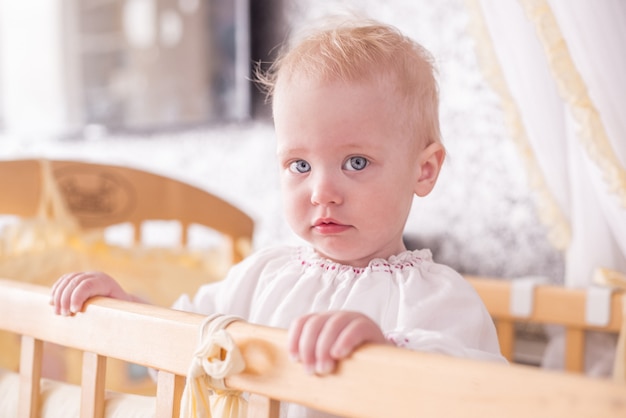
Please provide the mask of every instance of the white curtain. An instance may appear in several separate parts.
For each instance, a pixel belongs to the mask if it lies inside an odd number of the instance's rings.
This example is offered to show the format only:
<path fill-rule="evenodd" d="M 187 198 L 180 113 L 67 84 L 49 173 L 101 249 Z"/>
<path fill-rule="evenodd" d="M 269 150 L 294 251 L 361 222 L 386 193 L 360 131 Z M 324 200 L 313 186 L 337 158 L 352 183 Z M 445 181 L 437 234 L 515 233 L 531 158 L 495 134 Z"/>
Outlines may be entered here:
<path fill-rule="evenodd" d="M 564 285 L 574 287 L 585 287 L 590 285 L 595 270 L 601 267 L 626 273 L 626 0 L 468 0 L 478 52 L 489 80 L 500 95 L 507 118 L 526 165 L 540 216 L 550 231 L 550 239 L 556 247 L 564 251 L 566 263 Z M 590 353 L 597 361 L 608 363 L 606 354 L 591 346 Z M 588 355 L 588 369 L 596 368 L 595 374 L 604 374 L 605 365 L 594 366 Z M 547 357 L 547 365 L 556 362 Z"/>

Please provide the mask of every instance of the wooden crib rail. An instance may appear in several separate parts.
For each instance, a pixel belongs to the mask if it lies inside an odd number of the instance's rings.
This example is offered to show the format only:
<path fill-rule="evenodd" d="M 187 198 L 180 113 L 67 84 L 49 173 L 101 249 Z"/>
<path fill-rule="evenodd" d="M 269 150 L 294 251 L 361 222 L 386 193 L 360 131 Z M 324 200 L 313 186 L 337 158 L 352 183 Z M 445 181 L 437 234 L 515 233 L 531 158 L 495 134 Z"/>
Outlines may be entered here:
<path fill-rule="evenodd" d="M 512 286 L 511 282 L 506 280 L 471 276 L 467 276 L 468 281 L 472 284 L 482 298 L 496 325 L 502 354 L 512 362 L 515 346 L 515 323 L 531 323 L 561 325 L 566 328 L 565 341 L 566 346 L 565 361 L 565 370 L 581 373 L 584 369 L 585 343 L 584 335 L 586 331 L 596 331 L 612 333 L 618 333 L 621 329 L 623 318 L 622 298 L 624 294 L 622 291 L 616 291 L 611 295 L 608 320 L 606 324 L 602 326 L 589 324 L 585 317 L 587 293 L 584 289 L 565 288 L 561 286 L 545 285 L 538 285 L 533 289 L 534 296 L 532 312 L 527 316 L 517 316 L 511 313 L 511 302 Z"/>
<path fill-rule="evenodd" d="M 468 417 L 500 416 L 517 417 L 577 417 L 600 416 L 608 418 L 626 416 L 626 387 L 610 381 L 592 379 L 577 375 L 543 371 L 525 366 L 492 364 L 411 351 L 385 346 L 367 345 L 356 351 L 351 358 L 343 362 L 336 374 L 324 377 L 307 375 L 301 366 L 289 360 L 285 347 L 286 331 L 236 321 L 227 328 L 242 352 L 246 365 L 244 372 L 226 379 L 227 386 L 258 394 L 251 398 L 249 417 L 277 417 L 277 400 L 299 403 L 335 414 L 356 417 L 413 417 L 417 416 Z M 0 280 L 0 328 L 23 335 L 21 371 L 20 417 L 37 417 L 42 341 L 49 341 L 85 350 L 81 417 L 102 417 L 103 413 L 105 357 L 113 357 L 159 369 L 156 411 L 158 417 L 177 417 L 184 379 L 198 340 L 198 328 L 204 318 L 198 315 L 104 298 L 93 298 L 83 311 L 72 317 L 55 316 L 49 303 L 49 288 L 7 280 Z"/>
<path fill-rule="evenodd" d="M 228 202 L 206 191 L 178 180 L 135 168 L 81 161 L 48 160 L 50 171 L 59 188 L 69 210 L 83 229 L 100 228 L 127 222 L 133 225 L 137 242 L 141 240 L 142 223 L 147 220 L 174 220 L 181 223 L 181 242 L 186 245 L 188 227 L 192 224 L 203 225 L 221 233 L 230 238 L 233 244 L 233 261 L 237 262 L 245 257 L 252 238 L 254 225 L 252 218 Z M 44 166 L 42 160 L 0 160 L 0 214 L 11 214 L 26 217 L 36 216 L 42 200 Z"/>

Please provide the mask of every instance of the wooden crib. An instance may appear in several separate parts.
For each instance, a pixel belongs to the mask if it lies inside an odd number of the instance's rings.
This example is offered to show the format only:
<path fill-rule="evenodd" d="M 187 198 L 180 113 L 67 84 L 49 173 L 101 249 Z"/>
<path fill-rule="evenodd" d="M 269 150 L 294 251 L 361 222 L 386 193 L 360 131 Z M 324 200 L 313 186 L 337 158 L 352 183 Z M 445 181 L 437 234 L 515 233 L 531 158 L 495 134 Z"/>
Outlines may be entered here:
<path fill-rule="evenodd" d="M 626 417 L 626 385 L 570 373 L 582 371 L 584 331 L 589 330 L 617 333 L 622 323 L 621 293 L 612 294 L 608 319 L 602 326 L 590 324 L 584 318 L 586 292 L 541 285 L 533 289 L 532 309 L 521 315 L 510 308 L 514 290 L 511 282 L 469 277 L 493 316 L 504 355 L 513 361 L 515 323 L 553 323 L 568 327 L 567 373 L 550 372 L 523 365 L 502 366 L 375 345 L 363 346 L 331 376 L 318 377 L 305 374 L 301 366 L 289 361 L 285 348 L 286 331 L 236 322 L 227 328 L 243 354 L 246 370 L 225 380 L 228 386 L 250 393 L 249 417 L 277 417 L 280 401 L 298 403 L 338 415 L 358 417 L 472 416 L 549 417 Z M 198 341 L 199 327 L 204 317 L 163 308 L 95 297 L 80 314 L 68 318 L 54 315 L 49 304 L 49 283 L 36 284 L 0 279 L 0 330 L 21 336 L 19 372 L 0 370 L 0 417 L 82 417 L 177 416 L 186 374 Z M 224 233 L 234 244 L 251 241 L 253 221 L 240 210 L 208 193 L 175 180 L 130 168 L 71 161 L 52 161 L 51 169 L 71 210 L 83 228 L 97 228 L 125 221 L 134 224 L 137 242 L 141 239 L 141 223 L 147 219 L 177 219 L 186 226 L 192 223 L 205 224 Z M 0 213 L 10 213 L 25 217 L 34 216 L 41 207 L 42 162 L 33 160 L 0 161 Z M 109 392 L 105 387 L 106 365 L 120 360 L 158 370 L 156 396 Z M 83 356 L 81 386 L 42 379 L 42 358 L 46 341 L 81 350 Z M 104 191 L 111 200 L 106 209 L 91 199 Z M 234 262 L 245 256 L 245 246 L 232 245 Z M 165 189 L 177 196 L 166 205 L 161 195 Z M 182 244 L 188 239 L 183 227 Z"/>
<path fill-rule="evenodd" d="M 588 378 L 578 374 L 544 371 L 530 366 L 493 364 L 411 351 L 387 346 L 365 345 L 341 364 L 337 373 L 323 377 L 307 375 L 301 366 L 289 360 L 286 351 L 286 331 L 234 321 L 227 329 L 241 351 L 246 365 L 244 371 L 226 379 L 226 386 L 250 393 L 248 417 L 278 417 L 280 401 L 297 403 L 338 415 L 354 417 L 488 417 L 495 416 L 522 417 L 626 417 L 626 385 L 607 380 Z M 199 340 L 199 327 L 204 318 L 199 315 L 105 298 L 93 298 L 82 311 L 73 317 L 55 316 L 49 302 L 48 287 L 0 279 L 0 328 L 22 335 L 20 374 L 0 377 L 0 415 L 24 417 L 77 416 L 85 417 L 132 416 L 177 417 L 186 374 Z M 45 380 L 40 380 L 43 340 L 83 349 L 82 387 L 64 401 L 61 413 L 50 406 L 54 391 Z M 157 369 L 157 397 L 118 394 L 105 391 L 104 370 L 107 358 L 118 358 Z M 483 290 L 490 285 L 485 281 L 480 284 Z M 13 382 L 2 386 L 2 378 Z M 503 283 L 498 283 L 494 290 L 498 292 Z"/>

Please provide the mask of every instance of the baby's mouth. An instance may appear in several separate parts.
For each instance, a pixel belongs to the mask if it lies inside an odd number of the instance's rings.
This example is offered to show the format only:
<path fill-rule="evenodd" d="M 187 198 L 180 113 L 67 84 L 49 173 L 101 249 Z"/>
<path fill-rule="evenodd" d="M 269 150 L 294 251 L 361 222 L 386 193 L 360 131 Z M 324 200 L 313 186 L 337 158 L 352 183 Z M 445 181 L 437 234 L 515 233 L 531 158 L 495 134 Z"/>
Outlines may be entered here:
<path fill-rule="evenodd" d="M 333 219 L 321 219 L 314 222 L 313 229 L 323 234 L 336 234 L 344 231 L 350 228 L 350 226 L 342 224 Z"/>

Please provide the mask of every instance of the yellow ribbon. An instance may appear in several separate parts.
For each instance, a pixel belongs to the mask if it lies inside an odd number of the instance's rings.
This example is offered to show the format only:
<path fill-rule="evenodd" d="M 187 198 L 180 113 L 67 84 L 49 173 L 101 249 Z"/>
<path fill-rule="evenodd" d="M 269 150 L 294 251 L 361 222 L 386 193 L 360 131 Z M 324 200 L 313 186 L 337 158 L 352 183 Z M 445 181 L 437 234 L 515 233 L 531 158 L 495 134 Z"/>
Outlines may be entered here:
<path fill-rule="evenodd" d="M 240 351 L 232 338 L 225 330 L 227 325 L 240 318 L 228 315 L 214 314 L 206 318 L 200 329 L 200 341 L 188 371 L 186 383 L 181 402 L 180 418 L 245 418 L 247 413 L 247 403 L 240 391 L 228 389 L 224 383 L 224 377 L 239 373 L 245 369 L 245 363 Z"/>

